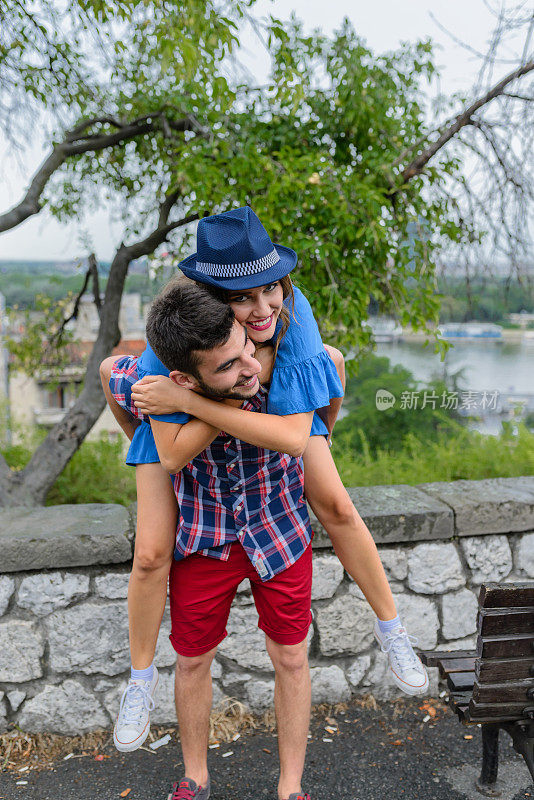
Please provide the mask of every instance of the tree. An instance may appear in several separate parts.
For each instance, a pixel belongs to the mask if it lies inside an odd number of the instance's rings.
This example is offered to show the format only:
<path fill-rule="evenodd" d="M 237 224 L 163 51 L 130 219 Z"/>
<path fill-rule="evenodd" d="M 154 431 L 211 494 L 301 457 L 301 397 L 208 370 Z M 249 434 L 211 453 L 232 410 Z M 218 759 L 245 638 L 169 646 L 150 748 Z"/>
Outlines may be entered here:
<path fill-rule="evenodd" d="M 104 407 L 98 379 L 98 364 L 118 340 L 118 309 L 130 260 L 153 253 L 164 241 L 180 255 L 191 245 L 191 223 L 199 217 L 249 202 L 267 225 L 274 241 L 288 242 L 300 253 L 300 265 L 294 276 L 311 297 L 325 337 L 346 346 L 367 346 L 369 334 L 359 326 L 372 296 L 404 322 L 423 327 L 437 318 L 439 302 L 435 294 L 435 258 L 445 244 L 468 243 L 479 234 L 474 221 L 462 217 L 459 201 L 450 194 L 450 181 L 461 180 L 461 162 L 452 147 L 460 132 L 477 125 L 487 107 L 520 83 L 534 68 L 527 57 L 506 76 L 468 101 L 453 119 L 434 128 L 426 117 L 422 82 L 435 74 L 430 43 L 405 44 L 396 52 L 376 57 L 362 42 L 347 20 L 332 38 L 316 33 L 307 37 L 296 19 L 286 25 L 273 17 L 260 33 L 272 57 L 272 74 L 267 86 L 255 87 L 244 81 L 232 53 L 240 21 L 250 16 L 247 3 L 155 4 L 120 3 L 121 15 L 130 22 L 126 36 L 117 38 L 109 3 L 97 36 L 105 56 L 100 72 L 90 71 L 83 60 L 76 69 L 92 76 L 91 90 L 80 86 L 76 118 L 59 129 L 50 156 L 36 174 L 27 195 L 0 219 L 6 230 L 46 204 L 60 219 L 75 216 L 80 209 L 105 197 L 120 197 L 125 223 L 125 241 L 114 256 L 100 313 L 101 324 L 78 402 L 50 432 L 24 470 L 14 475 L 0 460 L 0 484 L 3 504 L 40 503 Z M 99 15 L 102 3 L 80 5 L 80 20 L 89 13 Z M 72 91 L 60 82 L 58 95 Z"/>

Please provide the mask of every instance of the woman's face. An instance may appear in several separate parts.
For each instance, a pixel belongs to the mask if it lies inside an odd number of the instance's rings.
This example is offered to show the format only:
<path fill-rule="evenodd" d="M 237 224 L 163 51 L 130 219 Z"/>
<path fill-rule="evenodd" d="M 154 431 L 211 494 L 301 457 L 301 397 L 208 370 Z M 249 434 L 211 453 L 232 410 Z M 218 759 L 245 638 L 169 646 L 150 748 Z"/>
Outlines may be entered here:
<path fill-rule="evenodd" d="M 246 326 L 250 338 L 257 343 L 266 342 L 273 337 L 276 325 L 283 303 L 283 289 L 279 280 L 270 284 L 254 288 L 230 293 L 229 303 L 233 310 L 237 321 Z"/>

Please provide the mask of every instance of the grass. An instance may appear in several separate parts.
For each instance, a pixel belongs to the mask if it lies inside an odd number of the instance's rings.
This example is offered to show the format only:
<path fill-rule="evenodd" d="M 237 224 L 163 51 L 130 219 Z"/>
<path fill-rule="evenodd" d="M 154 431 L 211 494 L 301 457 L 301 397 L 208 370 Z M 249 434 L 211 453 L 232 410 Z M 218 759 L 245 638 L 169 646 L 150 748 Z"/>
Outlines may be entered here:
<path fill-rule="evenodd" d="M 520 424 L 514 434 L 510 425 L 497 437 L 480 434 L 458 426 L 456 432 L 438 433 L 434 440 L 425 440 L 412 433 L 407 434 L 400 449 L 393 450 L 381 449 L 372 452 L 364 432 L 359 430 L 360 445 L 357 451 L 347 442 L 345 436 L 334 434 L 332 453 L 345 486 L 363 486 L 391 484 L 416 484 L 433 481 L 475 480 L 500 477 L 514 477 L 534 474 L 534 435 L 524 424 Z M 109 441 L 105 435 L 96 440 L 85 441 L 52 487 L 47 498 L 47 505 L 78 503 L 115 503 L 128 505 L 136 500 L 135 470 L 124 465 L 124 454 L 121 440 Z M 27 442 L 2 449 L 8 463 L 13 469 L 22 469 L 29 459 L 37 442 Z"/>
<path fill-rule="evenodd" d="M 363 486 L 393 484 L 415 484 L 433 481 L 475 480 L 500 477 L 515 477 L 534 474 L 534 435 L 521 423 L 515 435 L 507 427 L 499 437 L 484 435 L 465 429 L 439 436 L 433 441 L 423 441 L 411 433 L 405 438 L 402 449 L 393 452 L 383 449 L 371 454 L 364 432 L 360 430 L 361 448 L 360 452 L 348 452 L 341 441 L 337 442 L 334 433 L 332 450 L 341 478 L 346 486 Z"/>

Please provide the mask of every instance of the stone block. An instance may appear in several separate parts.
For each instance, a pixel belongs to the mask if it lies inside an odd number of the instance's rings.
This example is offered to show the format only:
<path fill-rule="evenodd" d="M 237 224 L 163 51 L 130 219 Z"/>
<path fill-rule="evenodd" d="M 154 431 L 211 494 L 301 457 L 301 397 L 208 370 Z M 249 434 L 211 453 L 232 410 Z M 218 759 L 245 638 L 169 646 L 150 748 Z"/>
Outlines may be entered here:
<path fill-rule="evenodd" d="M 455 517 L 456 533 L 461 536 L 527 531 L 534 529 L 534 477 L 530 477 L 486 479 L 478 481 L 461 480 L 448 483 L 422 483 L 418 488 L 451 507 L 454 511 Z"/>
<path fill-rule="evenodd" d="M 442 634 L 445 639 L 457 639 L 465 637 L 476 632 L 476 622 L 478 607 L 478 603 L 477 596 L 471 591 L 466 588 L 461 591 L 444 595 L 442 601 Z"/>
<path fill-rule="evenodd" d="M 128 585 L 130 574 L 129 572 L 110 572 L 95 577 L 95 594 L 106 599 L 127 599 Z"/>
<path fill-rule="evenodd" d="M 41 635 L 31 622 L 22 620 L 12 620 L 0 623 L 0 652 L 2 656 L 0 660 L 0 681 L 12 683 L 20 683 L 42 677 L 41 658 L 44 652 L 44 643 Z"/>
<path fill-rule="evenodd" d="M 174 693 L 175 676 L 174 671 L 170 673 L 164 672 L 160 672 L 159 677 L 159 683 L 155 697 L 155 707 L 150 716 L 152 724 L 164 724 L 169 723 L 176 725 L 177 720 Z"/>
<path fill-rule="evenodd" d="M 169 635 L 171 631 L 171 626 L 170 613 L 167 608 L 160 627 L 157 641 L 154 662 L 159 670 L 163 667 L 170 667 L 174 668 L 176 663 L 177 655 L 169 639 Z"/>
<path fill-rule="evenodd" d="M 467 650 L 476 648 L 477 640 L 477 635 L 473 635 L 464 638 L 452 641 L 448 641 L 443 644 L 439 644 L 439 650 L 449 651 L 460 650 Z"/>
<path fill-rule="evenodd" d="M 390 548 L 382 547 L 377 549 L 389 581 L 393 580 L 402 581 L 408 576 L 408 568 L 407 555 L 406 551 L 400 548 Z"/>
<path fill-rule="evenodd" d="M 248 705 L 252 710 L 257 712 L 262 711 L 274 705 L 274 680 L 265 681 L 263 680 L 251 680 L 247 683 L 246 690 L 246 694 Z"/>
<path fill-rule="evenodd" d="M 339 666 L 333 665 L 326 667 L 322 666 L 312 667 L 310 671 L 311 675 L 312 697 L 312 704 L 316 704 L 325 703 L 334 704 L 338 702 L 344 702 L 350 699 L 351 692 L 343 671 Z"/>
<path fill-rule="evenodd" d="M 99 603 L 88 601 L 71 608 L 55 612 L 46 619 L 48 631 L 50 668 L 55 672 L 67 672 L 80 671 L 86 674 L 102 673 L 106 675 L 116 675 L 128 669 L 130 665 L 128 634 L 128 619 L 126 603 L 122 601 Z"/>
<path fill-rule="evenodd" d="M 224 687 L 228 687 L 228 686 L 242 683 L 251 679 L 251 675 L 247 672 L 227 671 L 222 678 L 222 683 Z"/>
<path fill-rule="evenodd" d="M 534 578 L 534 533 L 528 533 L 522 536 L 518 544 L 516 554 L 516 568 L 525 572 L 530 578 Z"/>
<path fill-rule="evenodd" d="M 265 633 L 258 628 L 258 615 L 254 606 L 232 606 L 227 627 L 228 635 L 218 647 L 220 653 L 246 669 L 254 668 L 265 670 L 272 670 L 272 664 L 266 651 L 265 642 Z"/>
<path fill-rule="evenodd" d="M 21 582 L 17 594 L 17 603 L 19 607 L 26 609 L 38 616 L 45 616 L 56 610 L 67 606 L 74 601 L 87 597 L 89 590 L 89 576 L 75 573 L 68 573 L 63 575 L 60 571 L 36 574 L 27 576 Z"/>
<path fill-rule="evenodd" d="M 86 733 L 101 728 L 108 728 L 110 724 L 110 719 L 95 696 L 77 681 L 69 679 L 58 685 L 48 685 L 41 692 L 25 703 L 17 721 L 20 728 L 28 732 L 50 732 L 65 735 L 70 735 Z"/>
<path fill-rule="evenodd" d="M 81 504 L 77 505 L 63 505 L 35 508 L 9 508 L 0 510 L 0 550 L 2 554 L 2 571 L 6 573 L 41 569 L 127 562 L 132 558 L 132 546 L 130 540 L 130 517 L 126 508 L 120 505 L 104 504 Z"/>
<path fill-rule="evenodd" d="M 7 698 L 11 707 L 12 711 L 17 711 L 23 701 L 26 697 L 26 692 L 17 690 L 14 690 L 7 692 Z"/>
<path fill-rule="evenodd" d="M 368 647 L 373 639 L 374 614 L 367 602 L 348 593 L 333 599 L 328 605 L 315 611 L 320 641 L 320 648 L 322 653 L 327 656 L 340 655 L 346 653 L 357 654 Z"/>
<path fill-rule="evenodd" d="M 227 695 L 225 693 L 215 681 L 212 681 L 212 709 L 214 710 L 219 709 L 225 700 L 227 699 Z"/>
<path fill-rule="evenodd" d="M 0 575 L 0 616 L 2 616 L 7 610 L 11 598 L 14 592 L 15 582 L 10 576 Z"/>
<path fill-rule="evenodd" d="M 349 488 L 347 490 L 357 510 L 364 520 L 377 544 L 385 544 L 409 541 L 451 538 L 454 534 L 454 523 L 452 510 L 443 502 L 413 486 L 403 485 L 380 486 Z M 312 527 L 316 533 L 313 543 L 314 549 L 331 547 L 331 543 L 324 529 L 318 520 L 313 516 Z"/>
<path fill-rule="evenodd" d="M 436 646 L 439 623 L 435 602 L 425 597 L 401 593 L 393 595 L 399 615 L 409 634 L 417 637 L 416 647 L 423 649 L 432 649 Z"/>
<path fill-rule="evenodd" d="M 371 664 L 371 657 L 368 653 L 355 659 L 351 664 L 346 671 L 346 675 L 349 682 L 354 687 L 359 685 L 362 681 Z"/>
<path fill-rule="evenodd" d="M 334 595 L 342 580 L 344 571 L 339 559 L 335 556 L 327 555 L 314 555 L 313 560 L 312 600 L 329 598 Z"/>
<path fill-rule="evenodd" d="M 211 674 L 213 679 L 219 679 L 222 677 L 223 671 L 222 665 L 214 658 L 211 665 Z"/>
<path fill-rule="evenodd" d="M 0 692 L 0 734 L 7 731 L 8 719 L 7 717 L 8 713 L 7 709 L 7 705 L 5 701 L 2 696 L 4 694 Z"/>
<path fill-rule="evenodd" d="M 482 537 L 467 537 L 460 542 L 466 560 L 472 574 L 471 578 L 473 583 L 480 584 L 484 582 L 502 580 L 512 571 L 512 553 L 506 536 L 493 535 Z"/>
<path fill-rule="evenodd" d="M 419 594 L 441 594 L 465 585 L 465 578 L 462 565 L 454 544 L 433 542 L 416 545 L 408 555 L 408 587 Z"/>

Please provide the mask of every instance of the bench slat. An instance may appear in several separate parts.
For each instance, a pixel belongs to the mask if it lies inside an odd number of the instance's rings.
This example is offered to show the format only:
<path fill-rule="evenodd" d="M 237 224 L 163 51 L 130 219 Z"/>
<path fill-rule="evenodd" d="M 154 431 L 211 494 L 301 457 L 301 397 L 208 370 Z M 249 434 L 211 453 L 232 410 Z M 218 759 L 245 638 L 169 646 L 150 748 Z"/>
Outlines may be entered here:
<path fill-rule="evenodd" d="M 478 633 L 484 637 L 487 636 L 521 634 L 529 633 L 534 635 L 534 608 L 528 609 L 502 609 L 480 610 L 477 621 L 477 625 Z"/>
<path fill-rule="evenodd" d="M 475 703 L 499 703 L 515 701 L 524 703 L 525 705 L 534 702 L 527 695 L 527 690 L 534 688 L 534 679 L 527 679 L 520 681 L 513 682 L 513 681 L 495 684 L 481 684 L 475 683 L 473 690 L 473 699 Z"/>
<path fill-rule="evenodd" d="M 464 672 L 451 673 L 447 675 L 447 683 L 448 687 L 451 692 L 460 692 L 474 689 L 473 688 L 475 679 L 475 675 L 474 671 L 470 671 Z"/>
<path fill-rule="evenodd" d="M 532 704 L 527 700 L 520 702 L 492 703 L 476 703 L 471 699 L 469 706 L 469 718 L 474 721 L 480 721 L 480 718 L 499 720 L 516 720 L 522 718 L 524 709 Z"/>
<path fill-rule="evenodd" d="M 534 605 L 534 585 L 531 581 L 530 583 L 513 583 L 502 585 L 491 583 L 482 586 L 479 593 L 479 604 L 480 608 L 498 608 L 525 607 Z"/>
<path fill-rule="evenodd" d="M 500 636 L 501 637 L 478 637 L 477 644 L 477 651 L 480 658 L 507 658 L 533 656 L 534 650 L 534 636 L 526 634 L 517 634 L 512 638 Z"/>
<path fill-rule="evenodd" d="M 534 665 L 534 658 L 525 658 L 523 659 L 503 659 L 498 661 L 481 659 L 477 659 L 475 665 L 475 675 L 479 683 L 500 683 L 509 680 L 518 680 L 530 677 L 530 670 Z"/>
<path fill-rule="evenodd" d="M 417 651 L 423 664 L 430 667 L 434 667 L 439 666 L 439 662 L 447 663 L 451 663 L 453 668 L 448 671 L 463 671 L 466 667 L 459 664 L 462 659 L 470 659 L 474 660 L 478 652 L 474 650 L 440 651 L 424 651 Z"/>

